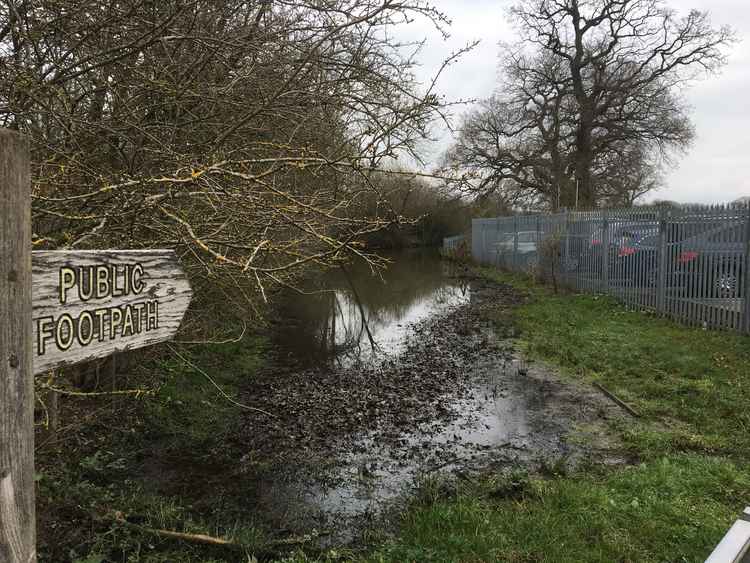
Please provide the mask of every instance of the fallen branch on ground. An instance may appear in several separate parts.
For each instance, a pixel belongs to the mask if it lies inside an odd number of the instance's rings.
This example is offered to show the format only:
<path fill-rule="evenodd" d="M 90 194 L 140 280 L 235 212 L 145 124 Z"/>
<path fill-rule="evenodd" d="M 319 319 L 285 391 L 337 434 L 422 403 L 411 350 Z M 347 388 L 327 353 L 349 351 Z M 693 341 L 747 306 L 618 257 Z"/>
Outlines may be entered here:
<path fill-rule="evenodd" d="M 639 417 L 642 416 L 638 412 L 625 402 L 603 386 L 597 382 L 594 382 L 593 385 L 613 401 L 623 408 L 630 414 L 635 417 Z"/>
<path fill-rule="evenodd" d="M 144 533 L 164 538 L 198 544 L 221 547 L 239 551 L 249 552 L 253 551 L 258 558 L 273 557 L 278 557 L 279 553 L 271 549 L 310 543 L 316 535 L 308 535 L 275 540 L 267 542 L 260 548 L 261 554 L 255 547 L 229 540 L 224 538 L 202 534 L 189 533 L 148 527 L 128 521 L 121 512 L 116 511 L 109 517 L 122 526 Z M 324 535 L 329 532 L 323 532 L 317 535 Z"/>

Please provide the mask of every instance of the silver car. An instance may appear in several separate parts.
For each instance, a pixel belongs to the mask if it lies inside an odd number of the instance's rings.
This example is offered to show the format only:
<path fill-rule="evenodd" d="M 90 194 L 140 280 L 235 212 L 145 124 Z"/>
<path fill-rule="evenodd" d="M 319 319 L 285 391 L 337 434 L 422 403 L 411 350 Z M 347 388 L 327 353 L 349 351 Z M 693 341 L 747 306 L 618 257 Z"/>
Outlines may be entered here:
<path fill-rule="evenodd" d="M 537 252 L 538 231 L 520 231 L 518 234 L 518 242 L 517 251 L 519 255 L 533 253 Z M 515 246 L 515 237 L 514 233 L 507 233 L 502 235 L 499 241 L 495 243 L 496 252 L 500 254 L 513 253 Z"/>

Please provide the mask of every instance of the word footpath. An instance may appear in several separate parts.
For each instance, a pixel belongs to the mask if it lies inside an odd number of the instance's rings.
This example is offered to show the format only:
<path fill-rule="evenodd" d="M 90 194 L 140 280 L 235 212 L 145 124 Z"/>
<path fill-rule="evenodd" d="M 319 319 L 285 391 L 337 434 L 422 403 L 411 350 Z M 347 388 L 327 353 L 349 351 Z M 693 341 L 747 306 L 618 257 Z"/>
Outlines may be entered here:
<path fill-rule="evenodd" d="M 87 346 L 95 339 L 102 343 L 107 338 L 112 341 L 119 335 L 125 337 L 152 330 L 158 329 L 158 299 L 150 299 L 134 303 L 111 307 L 105 307 L 81 311 L 76 318 L 67 313 L 63 313 L 56 318 L 51 316 L 37 318 L 37 355 L 45 355 L 48 341 L 53 340 L 59 351 L 69 350 L 75 340 L 82 346 Z M 75 269 L 68 267 L 59 268 L 60 303 L 65 305 L 70 289 L 77 288 L 78 298 L 83 301 L 116 297 L 132 294 L 137 295 L 143 292 L 145 285 L 142 279 L 143 269 L 141 264 L 129 265 L 88 266 Z M 118 288 L 118 279 L 121 284 Z"/>

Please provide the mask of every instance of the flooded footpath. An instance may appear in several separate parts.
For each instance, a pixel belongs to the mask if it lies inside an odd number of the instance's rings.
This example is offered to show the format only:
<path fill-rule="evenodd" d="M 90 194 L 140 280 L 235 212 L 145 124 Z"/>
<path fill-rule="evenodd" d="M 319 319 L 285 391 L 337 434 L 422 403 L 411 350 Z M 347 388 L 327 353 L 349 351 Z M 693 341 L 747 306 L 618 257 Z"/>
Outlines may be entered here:
<path fill-rule="evenodd" d="M 382 280 L 363 268 L 326 278 L 330 290 L 313 296 L 290 296 L 279 311 L 274 329 L 275 361 L 244 388 L 242 402 L 273 414 L 248 413 L 238 437 L 244 455 L 238 470 L 254 487 L 245 490 L 246 500 L 282 534 L 313 534 L 320 546 L 358 542 L 371 526 L 383 526 L 407 501 L 422 481 L 429 478 L 460 479 L 488 470 L 537 469 L 541 464 L 573 464 L 590 457 L 617 464 L 616 450 L 599 431 L 607 418 L 623 416 L 617 407 L 593 389 L 565 382 L 546 367 L 525 361 L 518 351 L 510 313 L 526 299 L 517 289 L 471 276 L 465 268 L 441 261 L 436 254 L 414 253 L 397 256 Z"/>

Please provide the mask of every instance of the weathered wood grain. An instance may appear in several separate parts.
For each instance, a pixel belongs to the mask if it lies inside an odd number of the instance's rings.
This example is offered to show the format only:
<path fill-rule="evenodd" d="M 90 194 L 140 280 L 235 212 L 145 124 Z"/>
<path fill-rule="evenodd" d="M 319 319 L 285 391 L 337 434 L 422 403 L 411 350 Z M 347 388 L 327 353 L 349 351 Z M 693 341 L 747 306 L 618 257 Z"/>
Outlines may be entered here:
<path fill-rule="evenodd" d="M 0 561 L 11 563 L 32 563 L 36 561 L 35 544 L 34 468 L 32 343 L 31 314 L 31 224 L 29 159 L 27 142 L 17 134 L 6 130 L 0 130 Z"/>
<path fill-rule="evenodd" d="M 180 267 L 174 251 L 168 250 L 84 250 L 80 251 L 41 251 L 32 253 L 33 305 L 33 373 L 39 373 L 58 367 L 102 357 L 118 352 L 142 347 L 171 339 L 179 327 L 192 295 L 188 279 Z M 88 301 L 82 298 L 76 285 L 70 287 L 72 271 L 83 275 L 78 281 L 83 287 L 83 298 L 96 286 L 96 278 L 89 284 L 87 275 L 96 271 L 89 268 L 98 266 L 102 272 L 115 268 L 115 280 L 109 277 L 110 290 L 104 297 L 97 297 L 95 293 Z M 119 332 L 111 311 L 118 308 L 121 312 L 120 329 L 128 307 L 136 320 L 138 315 L 141 330 Z M 125 269 L 131 270 L 139 267 L 138 285 L 141 291 L 124 295 L 112 295 L 112 288 L 128 286 Z M 56 329 L 63 314 L 81 322 L 84 329 L 92 327 L 93 333 L 83 329 L 83 339 L 71 338 L 69 332 L 70 323 L 63 322 L 58 335 Z M 147 313 L 155 311 L 149 308 L 154 302 L 158 302 L 158 326 L 146 326 Z M 58 344 L 67 345 L 70 341 L 70 346 L 63 350 Z M 85 318 L 86 314 L 93 318 L 93 324 Z M 67 289 L 62 296 L 61 284 Z M 62 269 L 68 269 L 65 274 L 60 274 Z M 96 313 L 104 310 L 100 318 Z"/>

